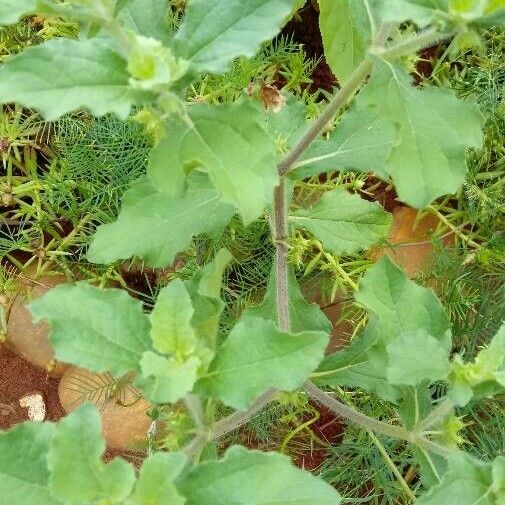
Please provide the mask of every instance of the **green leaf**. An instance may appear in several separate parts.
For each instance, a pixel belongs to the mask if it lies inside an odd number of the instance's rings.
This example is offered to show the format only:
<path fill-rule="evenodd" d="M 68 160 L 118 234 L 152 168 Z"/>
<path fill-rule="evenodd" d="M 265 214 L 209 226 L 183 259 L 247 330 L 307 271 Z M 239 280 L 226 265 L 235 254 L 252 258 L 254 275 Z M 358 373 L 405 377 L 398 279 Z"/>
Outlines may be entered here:
<path fill-rule="evenodd" d="M 119 13 L 118 18 L 124 27 L 132 30 L 141 36 L 155 38 L 166 44 L 168 44 L 172 38 L 168 23 L 168 18 L 169 14 L 168 7 L 168 3 L 164 0 L 127 0 L 125 5 Z"/>
<path fill-rule="evenodd" d="M 430 87 L 419 89 L 412 86 L 410 75 L 402 68 L 386 62 L 380 62 L 370 83 L 362 90 L 357 99 L 358 108 L 372 108 L 382 119 L 384 124 L 395 123 L 399 129 L 399 139 L 391 151 L 386 163 L 387 171 L 392 177 L 401 200 L 416 208 L 424 208 L 439 196 L 457 191 L 463 182 L 467 168 L 465 159 L 466 149 L 471 147 L 478 148 L 482 146 L 482 117 L 475 104 L 457 99 L 452 92 L 438 88 Z"/>
<path fill-rule="evenodd" d="M 321 364 L 317 371 L 311 378 L 318 386 L 340 386 L 359 387 L 371 392 L 377 393 L 380 397 L 392 402 L 398 401 L 401 396 L 401 390 L 396 386 L 390 384 L 386 376 L 388 357 L 385 347 L 381 343 L 380 339 L 381 335 L 377 328 L 378 321 L 374 318 L 360 335 L 356 337 L 348 346 L 326 357 Z"/>
<path fill-rule="evenodd" d="M 61 361 L 74 364 L 98 373 L 108 371 L 117 376 L 122 375 L 126 372 L 139 369 L 139 361 L 144 351 L 150 348 L 149 321 L 143 311 L 141 302 L 130 297 L 123 289 L 100 289 L 84 283 L 77 284 L 62 284 L 47 292 L 44 296 L 33 301 L 29 306 L 35 321 L 48 320 L 51 326 L 49 338 L 54 348 L 56 358 Z"/>
<path fill-rule="evenodd" d="M 191 323 L 194 329 L 196 334 L 201 341 L 206 343 L 209 349 L 214 349 L 215 345 L 220 317 L 225 305 L 220 297 L 223 274 L 232 257 L 230 252 L 226 249 L 221 249 L 216 255 L 213 261 L 209 263 L 199 270 L 190 280 L 186 282 L 186 287 L 191 297 L 192 302 L 195 309 Z"/>
<path fill-rule="evenodd" d="M 185 15 L 185 19 L 175 38 L 176 45 L 179 55 L 192 62 L 197 72 L 207 71 L 215 73 L 223 73 L 228 69 L 231 62 L 238 56 L 252 57 L 256 54 L 261 44 L 273 38 L 290 15 L 295 1 L 289 0 L 229 0 L 225 3 L 220 0 L 192 0 L 188 5 Z"/>
<path fill-rule="evenodd" d="M 278 389 L 290 391 L 300 386 L 311 371 L 315 369 L 322 359 L 329 337 L 328 333 L 309 331 L 293 334 L 279 332 L 272 321 L 250 316 L 241 319 L 234 328 L 210 365 L 208 373 L 197 384 L 197 390 L 207 395 L 219 397 L 224 403 L 238 410 L 246 410 L 256 398 L 273 386 Z"/>
<path fill-rule="evenodd" d="M 429 381 L 425 381 L 420 384 L 415 386 L 402 388 L 403 392 L 403 398 L 398 404 L 398 413 L 406 429 L 411 430 L 418 425 L 418 423 L 429 415 L 433 409 L 432 393 L 429 387 Z"/>
<path fill-rule="evenodd" d="M 310 209 L 298 209 L 290 217 L 290 222 L 298 228 L 304 228 L 314 235 L 322 244 L 324 248 L 336 255 L 340 255 L 344 253 L 354 253 L 367 248 L 375 243 L 386 239 L 393 217 L 377 203 L 367 202 L 358 196 L 341 189 L 337 189 L 324 194 L 318 202 Z"/>
<path fill-rule="evenodd" d="M 449 10 L 458 17 L 470 22 L 473 21 L 479 21 L 487 17 L 494 18 L 495 16 L 497 21 L 501 18 L 503 23 L 503 18 L 505 6 L 504 0 L 449 0 Z"/>
<path fill-rule="evenodd" d="M 416 505 L 499 505 L 499 502 L 494 498 L 492 490 L 492 484 L 491 465 L 482 463 L 468 455 L 464 453 L 460 453 L 450 458 L 448 469 L 444 475 L 441 482 L 438 486 L 434 486 L 426 495 L 422 496 L 416 501 Z"/>
<path fill-rule="evenodd" d="M 169 453 L 159 452 L 151 455 L 143 462 L 135 488 L 134 492 L 127 502 L 127 505 L 184 505 L 185 500 L 178 492 L 175 486 L 174 481 L 182 471 L 186 462 L 185 456 L 180 453 Z"/>
<path fill-rule="evenodd" d="M 187 499 L 187 505 L 338 505 L 341 500 L 336 490 L 322 480 L 305 471 L 295 468 L 287 456 L 275 453 L 265 453 L 257 451 L 250 451 L 240 446 L 232 446 L 221 460 L 202 463 L 188 473 L 181 481 L 180 489 Z"/>
<path fill-rule="evenodd" d="M 451 342 L 447 334 L 448 322 L 443 306 L 431 289 L 423 287 L 408 279 L 403 271 L 390 261 L 389 257 L 384 257 L 365 273 L 360 283 L 358 291 L 355 296 L 356 301 L 363 305 L 369 312 L 376 315 L 380 332 L 384 337 L 384 343 L 388 344 L 393 341 L 403 333 L 415 332 L 420 329 L 424 330 L 443 344 L 445 349 L 450 349 Z"/>
<path fill-rule="evenodd" d="M 496 502 L 498 504 L 503 504 L 505 499 L 505 457 L 499 456 L 493 461 L 492 466 L 492 476 L 493 478 L 492 491 L 495 496 Z"/>
<path fill-rule="evenodd" d="M 393 146 L 398 138 L 397 130 L 393 123 L 386 123 L 377 116 L 376 112 L 371 109 L 358 110 L 354 106 L 344 117 L 332 132 L 328 140 L 318 140 L 311 145 L 297 164 L 295 169 L 290 173 L 293 178 L 302 179 L 316 175 L 322 172 L 348 169 L 368 172 L 372 170 L 384 179 L 388 178 L 386 162 Z"/>
<path fill-rule="evenodd" d="M 192 124 L 182 129 L 178 124 L 168 140 L 173 152 L 166 161 L 176 165 L 170 166 L 170 171 L 175 174 L 177 185 L 180 178 L 179 174 L 184 173 L 188 165 L 193 167 L 200 165 L 205 169 L 218 192 L 222 201 L 236 206 L 246 225 L 259 217 L 271 201 L 274 188 L 278 183 L 274 142 L 264 129 L 263 113 L 260 108 L 250 102 L 215 106 L 200 104 L 192 106 L 189 111 Z M 167 176 L 166 163 L 151 167 L 149 175 L 161 189 L 170 194 L 174 194 L 174 186 L 171 178 Z"/>
<path fill-rule="evenodd" d="M 446 458 L 438 454 L 430 453 L 424 449 L 417 446 L 411 446 L 412 453 L 419 467 L 422 482 L 425 488 L 428 489 L 439 484 L 442 476 L 446 470 L 447 464 Z"/>
<path fill-rule="evenodd" d="M 319 23 L 323 41 L 325 57 L 333 72 L 341 83 L 347 79 L 364 58 L 371 43 L 372 30 L 365 0 L 318 0 L 320 10 Z"/>
<path fill-rule="evenodd" d="M 172 263 L 177 253 L 188 248 L 194 235 L 202 233 L 214 233 L 222 230 L 234 214 L 233 207 L 220 202 L 216 192 L 205 175 L 195 172 L 188 179 L 188 188 L 184 195 L 177 197 L 171 197 L 157 188 L 145 178 L 141 180 L 126 193 L 118 220 L 114 223 L 100 226 L 89 249 L 87 256 L 88 260 L 94 263 L 108 264 L 116 260 L 139 256 L 151 267 L 163 267 Z"/>
<path fill-rule="evenodd" d="M 198 284 L 198 295 L 205 296 L 211 298 L 219 299 L 220 297 L 222 285 L 222 278 L 226 268 L 232 259 L 232 256 L 229 250 L 223 248 L 219 250 L 212 262 L 211 262 L 206 265 L 196 274 L 195 279 Z"/>
<path fill-rule="evenodd" d="M 398 358 L 398 344 L 394 344 L 405 335 L 414 334 L 421 330 L 433 337 L 446 355 L 450 352 L 451 344 L 447 318 L 442 305 L 430 289 L 419 286 L 407 278 L 405 274 L 385 256 L 364 274 L 355 297 L 356 301 L 364 306 L 370 314 L 371 319 L 364 332 L 360 335 L 346 348 L 326 357 L 315 376 L 317 384 L 357 386 L 375 392 L 387 401 L 398 401 L 403 395 L 402 391 L 389 382 L 387 374 L 388 370 Z M 421 372 L 413 370 L 415 379 L 410 379 L 410 383 L 418 381 Z M 393 359 L 389 353 L 391 349 Z"/>
<path fill-rule="evenodd" d="M 112 48 L 109 41 L 101 38 L 77 40 L 58 38 L 28 49 L 10 59 L 0 67 L 0 103 L 17 102 L 27 107 L 38 109 L 48 121 L 54 120 L 67 113 L 83 107 L 87 108 L 92 115 L 99 116 L 109 113 L 114 113 L 122 118 L 127 118 L 135 97 L 129 87 L 129 77 L 125 61 Z"/>
<path fill-rule="evenodd" d="M 417 24 L 418 26 L 423 27 L 431 23 L 436 16 L 438 12 L 448 12 L 448 0 L 379 0 L 375 2 L 375 11 L 382 22 L 401 22 L 409 20 Z"/>
<path fill-rule="evenodd" d="M 449 349 L 443 346 L 440 341 L 430 335 L 424 330 L 420 329 L 417 332 L 405 333 L 396 339 L 387 346 L 387 350 L 389 357 L 389 363 L 387 371 L 387 377 L 390 384 L 408 385 L 415 386 L 427 380 L 433 380 L 444 379 L 450 371 L 449 358 Z"/>
<path fill-rule="evenodd" d="M 8 25 L 16 23 L 21 17 L 35 13 L 36 9 L 36 0 L 2 0 L 0 7 L 0 25 Z"/>
<path fill-rule="evenodd" d="M 189 358 L 185 361 L 178 361 L 172 358 L 167 358 L 154 353 L 150 351 L 146 351 L 143 356 L 140 363 L 142 375 L 136 381 L 136 385 L 142 389 L 146 397 L 152 402 L 161 404 L 170 403 L 174 403 L 179 400 L 192 390 L 197 378 L 197 372 L 200 365 L 200 360 L 194 356 Z"/>
<path fill-rule="evenodd" d="M 184 159 L 184 153 L 182 146 L 188 127 L 180 121 L 175 120 L 171 126 L 169 134 L 161 139 L 151 151 L 149 155 L 147 174 L 155 187 L 162 190 L 171 196 L 180 196 L 184 192 L 186 185 L 186 163 Z M 189 160 L 188 165 L 194 164 L 194 160 Z"/>
<path fill-rule="evenodd" d="M 464 406 L 474 397 L 478 398 L 496 393 L 505 388 L 505 322 L 490 342 L 489 346 L 479 351 L 473 362 L 464 363 L 460 356 L 456 356 L 453 362 L 449 378 L 449 395 L 459 406 Z"/>
<path fill-rule="evenodd" d="M 275 111 L 268 109 L 265 115 L 265 127 L 270 136 L 274 138 L 278 148 L 278 158 L 281 158 L 288 150 L 293 148 L 307 130 L 310 124 L 307 120 L 307 108 L 304 103 L 289 93 L 286 97 L 286 102 L 280 111 Z"/>
<path fill-rule="evenodd" d="M 55 427 L 48 423 L 23 423 L 16 426 L 9 431 L 0 433 L 0 504 L 5 505 L 25 505 L 31 503 L 39 505 L 61 505 L 60 501 L 53 497 L 48 490 L 49 480 L 49 474 L 46 458 Z"/>
<path fill-rule="evenodd" d="M 194 312 L 190 296 L 183 282 L 179 279 L 175 279 L 162 289 L 159 293 L 153 310 L 150 315 L 151 327 L 151 336 L 154 348 L 161 353 L 184 357 L 194 352 L 197 344 L 196 336 L 192 327 L 191 322 Z"/>
<path fill-rule="evenodd" d="M 289 309 L 291 328 L 292 332 L 297 333 L 305 331 L 314 331 L 330 333 L 332 327 L 330 322 L 319 306 L 315 303 L 308 303 L 304 297 L 292 268 L 289 268 L 288 274 Z M 276 271 L 274 265 L 271 273 L 267 290 L 262 303 L 256 307 L 248 307 L 243 315 L 270 320 L 276 325 L 278 320 L 277 312 L 276 293 Z"/>
<path fill-rule="evenodd" d="M 89 404 L 84 404 L 58 423 L 48 455 L 48 464 L 50 471 L 50 487 L 52 494 L 68 505 L 99 502 L 111 504 L 122 503 L 132 490 L 135 480 L 134 468 L 123 460 L 118 458 L 106 465 L 102 462 L 101 457 L 105 449 L 105 444 L 101 436 L 100 417 L 95 407 Z"/>

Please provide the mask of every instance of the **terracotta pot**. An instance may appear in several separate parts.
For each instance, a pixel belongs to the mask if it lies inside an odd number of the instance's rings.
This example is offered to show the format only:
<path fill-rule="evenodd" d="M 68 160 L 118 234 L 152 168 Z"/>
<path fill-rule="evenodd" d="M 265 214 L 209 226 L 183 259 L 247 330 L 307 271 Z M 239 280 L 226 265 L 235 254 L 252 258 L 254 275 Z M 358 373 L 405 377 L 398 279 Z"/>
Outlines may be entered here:
<path fill-rule="evenodd" d="M 105 399 L 105 394 L 101 395 L 94 402 L 98 409 L 102 420 L 102 433 L 108 448 L 117 449 L 133 449 L 145 446 L 147 439 L 147 433 L 152 422 L 146 413 L 152 406 L 145 400 L 140 398 L 136 390 L 131 386 L 127 386 L 122 392 L 119 399 Z M 78 367 L 70 367 L 61 379 L 58 390 L 61 404 L 67 413 L 71 412 L 83 403 L 88 400 L 83 392 L 82 383 L 87 389 L 91 383 L 111 384 L 110 375 L 106 374 L 97 374 Z"/>
<path fill-rule="evenodd" d="M 352 325 L 349 321 L 343 320 L 344 310 L 347 306 L 349 302 L 349 296 L 343 292 L 337 292 L 334 301 L 328 300 L 322 295 L 322 285 L 325 281 L 320 277 L 316 277 L 304 283 L 301 288 L 305 298 L 308 303 L 314 303 L 318 305 L 331 323 L 332 327 L 329 344 L 326 350 L 326 354 L 330 354 L 338 350 L 347 345 L 353 329 Z"/>
<path fill-rule="evenodd" d="M 48 338 L 50 326 L 46 323 L 33 324 L 30 312 L 27 307 L 27 303 L 44 295 L 47 291 L 60 284 L 67 282 L 66 278 L 61 275 L 40 278 L 36 280 L 27 276 L 20 276 L 18 281 L 19 291 L 8 307 L 7 332 L 7 341 L 19 355 L 31 363 L 43 368 L 50 374 L 54 376 L 61 376 L 69 366 L 55 360 L 54 353 Z"/>
<path fill-rule="evenodd" d="M 377 247 L 372 249 L 370 254 L 373 259 L 377 260 L 386 255 L 405 270 L 408 277 L 413 278 L 419 273 L 425 270 L 434 249 L 430 236 L 441 222 L 434 214 L 427 214 L 417 221 L 418 210 L 404 206 L 398 206 L 393 211 L 393 222 L 388 239 L 392 247 Z M 443 245 L 449 246 L 454 243 L 454 234 L 450 231 L 442 236 L 441 240 Z"/>

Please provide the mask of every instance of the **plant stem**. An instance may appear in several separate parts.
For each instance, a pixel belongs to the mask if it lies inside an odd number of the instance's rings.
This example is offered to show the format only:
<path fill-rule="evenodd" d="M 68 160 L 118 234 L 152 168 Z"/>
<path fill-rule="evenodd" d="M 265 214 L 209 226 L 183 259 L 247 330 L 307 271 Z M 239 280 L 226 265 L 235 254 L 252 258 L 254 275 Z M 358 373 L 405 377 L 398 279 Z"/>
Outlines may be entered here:
<path fill-rule="evenodd" d="M 200 429 L 205 428 L 205 416 L 203 410 L 201 401 L 199 397 L 193 394 L 187 394 L 184 399 L 184 402 L 187 409 L 194 421 L 196 426 Z"/>
<path fill-rule="evenodd" d="M 354 71 L 346 82 L 335 95 L 317 119 L 298 143 L 280 162 L 277 167 L 278 172 L 281 177 L 291 170 L 295 164 L 310 145 L 321 133 L 339 110 L 345 106 L 369 74 L 372 68 L 372 59 L 366 58 Z"/>
<path fill-rule="evenodd" d="M 255 401 L 250 408 L 243 412 L 238 411 L 216 423 L 211 431 L 209 439 L 212 440 L 216 439 L 236 429 L 244 424 L 273 400 L 277 394 L 277 390 L 270 389 Z"/>
<path fill-rule="evenodd" d="M 208 442 L 209 438 L 208 433 L 201 433 L 196 435 L 182 451 L 186 455 L 189 460 L 196 458 Z"/>
<path fill-rule="evenodd" d="M 289 300 L 288 277 L 288 263 L 287 259 L 288 251 L 288 247 L 287 243 L 288 237 L 288 230 L 286 197 L 285 178 L 281 176 L 279 186 L 274 189 L 274 239 L 276 251 L 276 257 L 275 261 L 276 269 L 276 302 L 277 308 L 278 326 L 281 331 L 286 332 L 290 332 Z"/>
<path fill-rule="evenodd" d="M 290 332 L 288 276 L 288 230 L 285 176 L 293 167 L 313 141 L 317 138 L 339 110 L 347 104 L 368 76 L 373 67 L 371 55 L 359 65 L 298 143 L 279 163 L 277 167 L 280 181 L 274 192 L 273 219 L 273 232 L 276 251 L 276 295 L 278 322 L 279 329 L 284 332 Z M 303 387 L 310 396 L 340 416 L 368 430 L 395 438 L 418 444 L 427 450 L 446 455 L 452 451 L 422 437 L 418 437 L 402 427 L 394 426 L 369 417 L 341 403 L 307 380 Z M 278 391 L 271 389 L 258 398 L 250 408 L 244 412 L 236 412 L 216 423 L 210 433 L 198 435 L 188 446 L 185 452 L 190 455 L 198 452 L 208 440 L 214 440 L 234 430 L 244 424 L 255 414 L 262 409 L 275 398 Z M 452 36 L 452 34 L 438 34 L 435 38 L 435 32 L 427 31 L 387 50 L 383 47 L 392 27 L 386 23 L 380 29 L 374 42 L 374 49 L 369 52 L 388 58 L 404 55 L 404 51 L 415 51 Z"/>
<path fill-rule="evenodd" d="M 342 403 L 331 396 L 309 381 L 306 381 L 303 386 L 304 390 L 319 403 L 325 406 L 340 417 L 352 422 L 364 428 L 383 435 L 389 436 L 393 438 L 413 442 L 412 434 L 402 427 L 391 425 L 370 417 Z"/>
<path fill-rule="evenodd" d="M 440 421 L 444 419 L 447 415 L 451 413 L 454 408 L 454 403 L 450 398 L 446 398 L 434 409 L 414 428 L 417 433 L 422 433 Z"/>
<path fill-rule="evenodd" d="M 372 68 L 373 64 L 372 58 L 366 57 L 361 63 L 352 73 L 323 111 L 298 143 L 279 163 L 277 167 L 278 172 L 281 177 L 290 171 L 313 141 L 317 138 L 340 109 L 345 106 L 354 95 L 362 83 L 368 76 Z M 378 31 L 374 41 L 374 46 L 383 47 L 390 33 L 392 25 L 388 23 L 384 23 Z"/>
<path fill-rule="evenodd" d="M 374 48 L 369 52 L 374 55 L 389 60 L 416 53 L 421 50 L 443 42 L 451 38 L 455 35 L 455 32 L 438 32 L 434 27 L 421 32 L 414 36 L 408 38 L 388 48 Z"/>

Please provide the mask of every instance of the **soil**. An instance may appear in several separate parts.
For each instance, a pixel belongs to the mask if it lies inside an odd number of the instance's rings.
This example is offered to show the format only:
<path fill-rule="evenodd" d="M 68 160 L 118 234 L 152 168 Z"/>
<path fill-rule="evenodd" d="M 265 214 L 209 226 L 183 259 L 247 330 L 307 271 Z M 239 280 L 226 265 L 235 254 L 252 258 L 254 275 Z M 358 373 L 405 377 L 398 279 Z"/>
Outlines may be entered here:
<path fill-rule="evenodd" d="M 320 418 L 309 427 L 319 439 L 329 444 L 335 445 L 341 442 L 344 434 L 345 426 L 339 419 L 335 417 L 335 414 L 325 407 L 320 405 L 312 404 L 312 406 L 320 412 Z M 307 450 L 295 457 L 293 462 L 298 466 L 307 470 L 312 471 L 318 470 L 327 458 L 327 448 L 316 445 L 313 449 Z"/>
<path fill-rule="evenodd" d="M 298 11 L 296 15 L 288 22 L 282 31 L 280 36 L 288 37 L 292 37 L 293 42 L 303 44 L 307 57 L 318 60 L 311 77 L 313 81 L 309 90 L 314 93 L 321 89 L 330 92 L 337 84 L 337 80 L 326 62 L 324 58 L 324 52 L 321 34 L 319 28 L 319 13 L 315 8 L 311 1 L 309 0 L 303 8 Z"/>
<path fill-rule="evenodd" d="M 28 409 L 19 406 L 19 399 L 30 393 L 40 392 L 46 404 L 46 420 L 56 421 L 63 417 L 65 413 L 60 403 L 58 395 L 58 386 L 59 380 L 51 377 L 43 369 L 31 364 L 18 356 L 4 345 L 0 345 L 0 405 L 0 430 L 7 430 L 14 425 L 28 420 Z"/>

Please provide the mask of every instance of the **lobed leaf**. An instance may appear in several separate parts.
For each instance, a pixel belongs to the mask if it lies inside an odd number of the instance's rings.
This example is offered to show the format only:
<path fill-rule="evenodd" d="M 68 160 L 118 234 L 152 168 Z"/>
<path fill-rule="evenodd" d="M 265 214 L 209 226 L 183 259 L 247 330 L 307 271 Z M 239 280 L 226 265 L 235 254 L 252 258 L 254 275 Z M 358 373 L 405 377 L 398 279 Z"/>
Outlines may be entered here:
<path fill-rule="evenodd" d="M 425 331 L 443 343 L 446 348 L 450 350 L 450 339 L 447 333 L 449 325 L 443 306 L 431 289 L 419 285 L 406 277 L 405 273 L 386 256 L 365 273 L 360 283 L 359 289 L 355 296 L 356 301 L 364 306 L 368 312 L 376 316 L 384 342 L 388 344 L 397 338 L 401 333 L 414 332 L 420 329 Z"/>
<path fill-rule="evenodd" d="M 161 353 L 174 355 L 184 357 L 194 352 L 197 344 L 197 339 L 191 324 L 194 312 L 190 296 L 181 279 L 175 279 L 162 289 L 159 293 L 154 307 L 149 317 L 151 324 L 151 335 L 154 349 Z"/>
<path fill-rule="evenodd" d="M 200 365 L 200 361 L 197 357 L 193 356 L 184 361 L 178 361 L 173 358 L 167 358 L 150 351 L 146 351 L 142 357 L 140 364 L 141 372 L 141 376 L 137 378 L 136 385 L 141 388 L 144 394 L 150 401 L 160 404 L 175 403 L 192 390 L 197 378 L 198 369 Z"/>
<path fill-rule="evenodd" d="M 127 0 L 126 3 L 119 13 L 118 18 L 125 28 L 133 30 L 136 33 L 145 37 L 151 37 L 157 39 L 166 44 L 170 42 L 172 35 L 168 23 L 169 10 L 168 9 L 168 3 L 164 0 Z"/>
<path fill-rule="evenodd" d="M 416 386 L 427 380 L 432 381 L 446 378 L 450 370 L 449 357 L 449 349 L 437 339 L 421 329 L 416 332 L 402 334 L 387 346 L 387 351 L 389 358 L 387 373 L 388 380 L 391 384 Z"/>
<path fill-rule="evenodd" d="M 318 202 L 309 209 L 298 209 L 290 217 L 290 221 L 296 228 L 304 228 L 314 235 L 322 244 L 324 248 L 336 255 L 347 253 L 354 253 L 367 248 L 377 242 L 386 239 L 392 220 L 391 214 L 387 212 L 377 203 L 368 202 L 356 195 L 351 194 L 344 190 L 338 189 L 324 194 Z"/>
<path fill-rule="evenodd" d="M 397 22 L 412 21 L 421 27 L 427 26 L 434 20 L 439 12 L 448 12 L 448 0 L 377 0 L 374 5 L 375 11 L 382 22 Z"/>
<path fill-rule="evenodd" d="M 342 169 L 356 170 L 366 172 L 373 171 L 384 179 L 388 178 L 386 163 L 392 148 L 398 137 L 397 129 L 393 123 L 385 123 L 372 108 L 360 110 L 354 106 L 342 119 L 331 133 L 328 140 L 318 140 L 311 145 L 291 173 L 291 177 L 301 179 L 317 175 L 322 172 Z"/>
<path fill-rule="evenodd" d="M 47 467 L 47 453 L 49 449 L 54 431 L 54 425 L 47 423 L 25 423 L 17 425 L 7 432 L 0 432 L 0 504 L 5 505 L 25 505 L 29 503 L 37 503 L 37 505 L 63 505 L 60 501 L 51 495 L 49 491 L 49 471 Z"/>
<path fill-rule="evenodd" d="M 188 179 L 188 187 L 185 193 L 178 197 L 171 197 L 156 187 L 146 178 L 142 179 L 125 194 L 121 211 L 117 222 L 100 226 L 95 235 L 87 255 L 88 260 L 94 263 L 108 264 L 119 259 L 125 259 L 135 256 L 143 258 L 148 266 L 161 267 L 169 265 L 174 261 L 176 254 L 188 248 L 194 235 L 202 233 L 213 233 L 221 231 L 227 224 L 234 214 L 233 208 L 221 202 L 216 192 L 205 175 L 195 172 Z"/>
<path fill-rule="evenodd" d="M 184 455 L 180 453 L 169 453 L 159 452 L 151 455 L 143 462 L 135 488 L 134 492 L 128 500 L 126 505 L 184 505 L 186 499 L 181 496 L 175 486 L 174 481 L 182 471 L 186 463 L 186 459 Z"/>
<path fill-rule="evenodd" d="M 372 37 L 372 29 L 366 0 L 318 0 L 320 12 L 319 17 L 319 23 L 323 41 L 325 58 L 336 77 L 341 82 L 345 81 L 366 56 Z"/>
<path fill-rule="evenodd" d="M 205 343 L 210 350 L 215 348 L 216 339 L 220 316 L 225 306 L 220 296 L 222 283 L 222 278 L 225 270 L 232 258 L 231 253 L 226 249 L 221 249 L 216 255 L 213 261 L 209 263 L 202 268 L 185 284 L 190 296 L 195 309 L 191 323 L 200 341 Z"/>
<path fill-rule="evenodd" d="M 24 16 L 35 13 L 36 9 L 37 0 L 2 0 L 0 7 L 0 25 L 9 25 L 15 23 Z"/>
<path fill-rule="evenodd" d="M 132 370 L 139 370 L 139 362 L 144 351 L 150 348 L 149 321 L 143 311 L 141 302 L 130 297 L 123 289 L 100 289 L 84 283 L 77 284 L 62 284 L 47 292 L 44 296 L 33 301 L 29 306 L 35 321 L 47 320 L 51 327 L 49 338 L 54 348 L 56 359 L 79 366 L 98 373 L 109 371 L 117 377 Z"/>
<path fill-rule="evenodd" d="M 180 490 L 187 499 L 187 505 L 338 505 L 341 499 L 336 490 L 322 480 L 307 472 L 294 467 L 287 456 L 275 453 L 265 453 L 257 451 L 250 451 L 240 446 L 232 446 L 226 453 L 224 458 L 218 461 L 211 461 L 200 464 L 181 479 Z"/>
<path fill-rule="evenodd" d="M 400 199 L 416 208 L 424 208 L 439 196 L 455 192 L 463 183 L 466 171 L 466 148 L 479 148 L 482 144 L 482 117 L 475 104 L 457 99 L 452 92 L 433 87 L 418 89 L 411 85 L 411 78 L 405 69 L 384 61 L 379 63 L 370 83 L 362 90 L 357 99 L 358 108 L 363 109 L 370 108 L 376 112 L 384 124 L 394 124 L 398 127 L 399 139 L 393 147 L 386 162 L 386 169 L 393 179 Z"/>
<path fill-rule="evenodd" d="M 503 496 L 503 487 L 505 479 L 501 478 L 493 478 L 493 469 L 497 474 L 499 469 L 505 465 L 505 458 L 497 458 L 492 465 L 483 463 L 464 453 L 459 453 L 449 459 L 448 469 L 444 475 L 439 485 L 432 487 L 428 493 L 422 496 L 415 503 L 419 505 L 499 505 Z"/>
<path fill-rule="evenodd" d="M 129 76 L 126 62 L 112 47 L 109 40 L 101 38 L 77 40 L 58 38 L 28 49 L 10 59 L 0 67 L 0 103 L 17 102 L 27 107 L 38 109 L 47 120 L 55 120 L 67 113 L 83 107 L 88 109 L 95 117 L 110 113 L 114 113 L 123 119 L 127 117 L 136 98 L 129 86 Z"/>
<path fill-rule="evenodd" d="M 274 142 L 264 129 L 264 118 L 261 109 L 248 101 L 238 104 L 227 104 L 216 106 L 201 104 L 192 106 L 189 111 L 191 125 L 183 125 L 179 123 L 164 142 L 163 151 L 169 154 L 164 162 L 159 162 L 150 166 L 149 175 L 159 188 L 172 195 L 180 191 L 182 177 L 187 171 L 199 166 L 207 171 L 223 202 L 233 205 L 239 212 L 246 224 L 259 217 L 271 200 L 274 187 L 278 184 L 275 149 Z M 174 175 L 175 182 L 168 175 Z"/>
<path fill-rule="evenodd" d="M 234 328 L 212 362 L 207 373 L 197 383 L 197 391 L 210 396 L 218 397 L 226 404 L 238 410 L 246 410 L 262 393 L 271 388 L 292 391 L 301 385 L 309 373 L 315 369 L 323 358 L 329 337 L 328 333 L 309 331 L 293 334 L 284 333 L 277 330 L 275 324 L 271 321 L 256 317 L 248 316 L 241 319 Z"/>
<path fill-rule="evenodd" d="M 227 0 L 225 4 L 220 0 L 192 0 L 187 7 L 184 21 L 175 38 L 176 47 L 178 55 L 192 62 L 197 72 L 209 71 L 215 73 L 224 73 L 235 58 L 239 56 L 251 57 L 255 55 L 262 43 L 272 39 L 290 15 L 294 6 L 300 2 L 294 0 L 249 0 L 245 2 L 241 0 Z"/>
<path fill-rule="evenodd" d="M 106 445 L 101 437 L 100 417 L 95 407 L 89 404 L 84 404 L 57 423 L 55 433 L 48 454 L 48 465 L 50 472 L 50 489 L 53 495 L 68 505 L 80 505 L 84 503 L 102 503 L 117 504 L 122 503 L 132 490 L 135 480 L 135 473 L 133 467 L 121 459 L 117 458 L 107 465 L 102 462 L 101 457 Z"/>
<path fill-rule="evenodd" d="M 402 341 L 407 338 L 418 349 L 428 346 L 436 349 L 437 357 L 435 372 L 440 375 L 446 374 L 445 361 L 450 353 L 451 343 L 447 319 L 442 305 L 430 289 L 419 286 L 408 278 L 404 273 L 385 256 L 364 274 L 355 297 L 356 301 L 362 304 L 370 314 L 370 321 L 364 332 L 355 339 L 348 347 L 329 356 L 324 360 L 314 377 L 317 384 L 357 386 L 375 392 L 385 399 L 391 401 L 398 401 L 403 395 L 402 389 L 397 385 L 414 385 L 431 378 L 431 366 L 435 364 L 416 359 L 417 367 L 409 367 L 403 374 L 398 369 L 409 356 L 410 350 L 402 348 Z M 389 378 L 396 379 L 397 384 L 390 383 Z"/>

